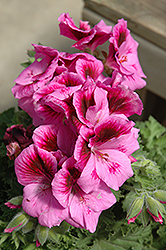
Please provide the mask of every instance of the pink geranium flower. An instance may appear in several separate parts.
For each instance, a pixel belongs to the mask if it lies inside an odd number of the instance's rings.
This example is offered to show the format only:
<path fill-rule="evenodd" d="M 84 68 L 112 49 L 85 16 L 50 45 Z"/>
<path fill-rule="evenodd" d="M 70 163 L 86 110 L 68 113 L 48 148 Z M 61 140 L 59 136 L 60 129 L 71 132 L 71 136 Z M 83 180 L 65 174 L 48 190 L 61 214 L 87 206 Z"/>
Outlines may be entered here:
<path fill-rule="evenodd" d="M 77 28 L 73 20 L 69 15 L 68 13 L 65 13 L 61 14 L 58 20 L 61 23 L 59 24 L 60 30 L 60 34 L 77 41 L 72 47 L 74 47 L 81 50 L 84 50 L 88 48 L 92 51 L 94 51 L 95 50 L 97 46 L 101 45 L 107 41 L 111 35 L 111 33 L 112 27 L 105 24 L 103 20 L 101 21 L 91 29 L 89 29 L 90 27 L 85 22 L 83 23 L 81 22 L 80 28 Z"/>
<path fill-rule="evenodd" d="M 40 126 L 34 130 L 33 136 L 33 140 L 36 146 L 38 146 L 38 147 L 46 150 L 53 153 L 58 150 L 59 150 L 65 155 L 69 157 L 73 154 L 76 138 L 77 140 L 77 135 L 71 123 L 67 121 L 64 121 L 66 122 L 58 125 L 60 126 L 50 125 L 46 125 Z"/>
<path fill-rule="evenodd" d="M 94 127 L 94 126 L 98 121 L 103 119 L 109 115 L 108 104 L 107 97 L 107 93 L 106 91 L 102 89 L 97 87 L 91 79 L 88 79 L 86 83 L 83 88 L 75 93 L 74 92 L 73 100 L 73 104 L 75 108 L 77 116 L 81 122 L 81 123 L 85 124 L 89 127 Z"/>
<path fill-rule="evenodd" d="M 74 153 L 75 159 L 79 162 L 81 167 L 82 173 L 79 180 L 79 184 L 85 192 L 90 192 L 94 187 L 98 189 L 99 179 L 100 179 L 106 183 L 110 187 L 116 190 L 130 177 L 133 175 L 131 164 L 129 157 L 133 152 L 139 148 L 139 145 L 137 141 L 138 134 L 138 130 L 133 127 L 134 123 L 125 119 L 121 116 L 112 115 L 104 120 L 103 120 L 95 125 L 94 130 L 90 129 L 86 129 L 83 125 L 80 130 L 80 134 L 77 139 Z M 84 184 L 88 182 L 89 186 Z"/>
<path fill-rule="evenodd" d="M 70 219 L 77 223 L 82 227 L 90 231 L 90 232 L 94 232 L 96 229 L 98 218 L 102 210 L 106 209 L 112 206 L 116 201 L 115 197 L 107 186 L 102 182 L 100 184 L 98 190 L 87 194 L 79 187 L 78 182 L 81 173 L 76 167 L 76 162 L 74 158 L 70 158 L 62 164 L 62 169 L 57 172 L 52 182 L 52 187 L 53 193 L 56 198 L 64 208 L 68 207 Z"/>
<path fill-rule="evenodd" d="M 132 116 L 130 115 L 136 114 L 141 115 L 143 108 L 143 104 L 137 93 L 134 92 L 124 85 L 120 86 L 121 85 L 114 87 L 108 89 L 108 94 L 107 96 L 109 108 L 109 114 L 123 114 L 127 117 Z"/>
<path fill-rule="evenodd" d="M 55 226 L 60 224 L 62 220 L 66 217 L 66 212 L 56 199 L 52 194 L 51 183 L 57 170 L 57 161 L 56 157 L 49 152 L 43 149 L 41 149 L 34 145 L 30 145 L 28 148 L 24 149 L 17 159 L 15 161 L 15 170 L 18 182 L 24 186 L 23 200 L 22 205 L 23 210 L 28 214 L 33 217 L 37 217 L 40 224 L 44 226 L 50 227 Z"/>

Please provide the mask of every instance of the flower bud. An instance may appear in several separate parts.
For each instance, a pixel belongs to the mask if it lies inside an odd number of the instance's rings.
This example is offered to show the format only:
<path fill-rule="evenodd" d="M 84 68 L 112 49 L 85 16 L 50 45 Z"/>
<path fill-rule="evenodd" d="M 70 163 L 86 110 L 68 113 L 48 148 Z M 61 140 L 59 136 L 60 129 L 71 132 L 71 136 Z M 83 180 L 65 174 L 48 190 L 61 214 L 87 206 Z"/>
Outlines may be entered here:
<path fill-rule="evenodd" d="M 39 224 L 38 224 L 35 231 L 35 234 L 37 238 L 36 242 L 36 246 L 39 245 L 37 246 L 43 245 L 46 241 L 48 237 L 49 228 L 44 226 L 42 226 Z"/>
<path fill-rule="evenodd" d="M 4 204 L 11 209 L 16 208 L 21 208 L 22 206 L 22 201 L 23 197 L 22 196 L 19 196 L 15 197 L 9 200 L 9 201 Z"/>
<path fill-rule="evenodd" d="M 30 125 L 26 130 L 21 123 L 21 125 L 20 125 L 13 125 L 7 129 L 4 136 L 3 141 L 6 147 L 7 151 L 7 155 L 9 158 L 9 159 L 13 160 L 20 154 L 22 150 L 31 144 L 32 144 L 33 140 L 32 139 L 32 130 Z"/>
<path fill-rule="evenodd" d="M 166 204 L 166 191 L 162 190 L 158 190 L 154 192 L 155 199 L 156 197 L 160 202 L 161 203 Z"/>
<path fill-rule="evenodd" d="M 25 212 L 21 212 L 17 214 L 9 223 L 4 231 L 4 233 L 10 233 L 14 231 L 14 230 L 17 231 L 23 227 L 29 220 L 29 214 L 28 216 Z"/>
<path fill-rule="evenodd" d="M 132 221 L 134 224 L 135 220 L 142 211 L 142 208 L 144 204 L 144 197 L 137 197 L 132 203 L 129 209 L 127 215 L 128 223 L 129 225 Z"/>
<path fill-rule="evenodd" d="M 157 200 L 150 196 L 149 195 L 146 199 L 147 210 L 150 215 L 152 216 L 155 221 L 160 223 L 162 224 L 163 222 L 163 218 L 162 220 L 163 214 L 165 214 L 166 213 L 163 205 Z"/>

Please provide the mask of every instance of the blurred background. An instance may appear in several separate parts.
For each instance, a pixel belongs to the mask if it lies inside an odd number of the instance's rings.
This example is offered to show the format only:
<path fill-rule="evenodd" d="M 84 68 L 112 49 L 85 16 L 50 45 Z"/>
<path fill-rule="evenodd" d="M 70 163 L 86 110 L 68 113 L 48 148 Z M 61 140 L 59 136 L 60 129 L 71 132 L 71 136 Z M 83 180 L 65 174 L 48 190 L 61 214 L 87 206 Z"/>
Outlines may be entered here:
<path fill-rule="evenodd" d="M 14 86 L 14 81 L 24 68 L 19 64 L 26 61 L 27 61 L 27 49 L 32 49 L 31 44 L 40 42 L 44 45 L 52 46 L 58 50 L 71 52 L 75 50 L 69 48 L 73 43 L 73 41 L 64 37 L 59 35 L 58 17 L 64 12 L 68 12 L 75 22 L 77 26 L 81 18 L 83 6 L 83 0 L 10 0 L 0 0 L 0 113 L 5 110 L 13 106 L 17 106 L 17 100 L 15 100 L 11 92 L 11 87 Z"/>

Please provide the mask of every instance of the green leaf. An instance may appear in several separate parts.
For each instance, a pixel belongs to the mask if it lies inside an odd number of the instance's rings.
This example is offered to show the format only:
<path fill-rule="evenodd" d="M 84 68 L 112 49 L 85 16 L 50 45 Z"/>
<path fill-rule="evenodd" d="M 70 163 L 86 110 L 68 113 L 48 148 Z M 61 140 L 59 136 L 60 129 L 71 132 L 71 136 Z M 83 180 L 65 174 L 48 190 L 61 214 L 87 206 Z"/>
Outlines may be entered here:
<path fill-rule="evenodd" d="M 29 244 L 26 248 L 25 246 L 24 250 L 37 250 L 36 245 L 35 243 L 33 243 Z"/>
<path fill-rule="evenodd" d="M 18 196 L 16 197 L 15 197 L 9 200 L 8 202 L 9 202 L 14 205 L 21 205 L 22 204 L 23 196 Z"/>
<path fill-rule="evenodd" d="M 35 57 L 36 52 L 33 50 L 27 50 L 27 53 L 29 57 Z"/>
<path fill-rule="evenodd" d="M 6 241 L 10 234 L 3 234 L 1 237 L 0 241 L 0 245 L 4 243 Z"/>
<path fill-rule="evenodd" d="M 50 230 L 49 228 L 48 236 L 50 240 L 56 243 L 59 243 L 59 238 L 57 234 L 54 229 L 54 228 L 53 226 Z"/>
<path fill-rule="evenodd" d="M 12 234 L 12 238 L 15 244 L 16 249 L 18 249 L 20 244 L 20 241 L 18 237 L 16 232 L 13 232 Z"/>
<path fill-rule="evenodd" d="M 34 221 L 33 220 L 29 220 L 27 224 L 22 228 L 22 232 L 25 234 L 31 231 L 35 228 Z"/>
<path fill-rule="evenodd" d="M 36 228 L 35 233 L 37 237 L 37 238 L 39 241 L 42 246 L 46 241 L 48 237 L 48 233 L 49 229 L 48 227 L 43 226 L 42 227 L 39 223 Z"/>
<path fill-rule="evenodd" d="M 144 202 L 144 198 L 143 196 L 141 197 L 137 197 L 132 203 L 129 210 L 128 209 L 127 218 L 129 219 L 135 217 L 142 209 Z"/>
<path fill-rule="evenodd" d="M 55 232 L 59 234 L 63 234 L 62 235 L 66 233 L 69 229 L 70 228 L 70 224 L 66 223 L 68 222 L 63 221 L 60 225 L 61 226 L 57 226 L 53 227 Z"/>
<path fill-rule="evenodd" d="M 2 140 L 4 138 L 5 132 L 7 128 L 7 127 L 6 123 L 2 122 L 0 122 L 0 140 Z"/>
<path fill-rule="evenodd" d="M 140 218 L 142 223 L 144 227 L 147 226 L 148 222 L 149 222 L 150 216 L 148 212 L 147 211 L 146 207 L 144 206 L 140 215 Z"/>
<path fill-rule="evenodd" d="M 30 65 L 31 65 L 31 62 L 29 61 L 22 63 L 19 64 L 23 67 L 26 68 Z"/>
<path fill-rule="evenodd" d="M 15 109 L 13 108 L 11 108 L 7 110 L 0 114 L 0 123 L 2 123 L 2 122 L 8 125 L 12 123 L 12 120 L 14 115 Z"/>

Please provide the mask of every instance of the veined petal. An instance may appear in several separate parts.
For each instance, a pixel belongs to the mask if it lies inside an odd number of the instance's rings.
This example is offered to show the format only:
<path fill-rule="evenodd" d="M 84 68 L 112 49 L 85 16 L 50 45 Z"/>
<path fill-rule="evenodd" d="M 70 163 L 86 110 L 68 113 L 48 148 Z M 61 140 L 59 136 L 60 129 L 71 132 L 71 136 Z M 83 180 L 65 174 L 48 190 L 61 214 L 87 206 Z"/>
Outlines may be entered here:
<path fill-rule="evenodd" d="M 44 149 L 48 151 L 54 151 L 58 150 L 57 141 L 57 139 L 58 127 L 53 125 L 42 125 L 35 129 L 33 133 L 33 137 L 32 137 L 34 142 L 39 148 Z"/>
<path fill-rule="evenodd" d="M 82 171 L 86 164 L 89 159 L 91 152 L 89 147 L 88 146 L 88 142 L 83 139 L 82 136 L 78 136 L 78 138 L 75 145 L 74 153 L 74 157 L 78 162 L 79 167 L 80 171 Z"/>
<path fill-rule="evenodd" d="M 74 93 L 73 100 L 73 104 L 75 108 L 77 115 L 80 121 L 90 127 L 93 125 L 86 119 L 86 115 L 87 109 L 91 106 L 95 105 L 94 94 L 95 86 L 94 84 L 90 84 L 86 89 L 84 88 Z M 90 80 L 89 80 L 90 82 L 92 81 Z"/>
<path fill-rule="evenodd" d="M 88 230 L 92 233 L 95 232 L 97 226 L 99 215 L 100 217 L 101 212 L 95 212 L 89 207 L 88 207 L 84 201 L 84 198 L 79 195 L 74 195 L 71 202 L 69 209 L 70 215 L 73 220 L 87 230 Z"/>
<path fill-rule="evenodd" d="M 119 188 L 127 179 L 133 175 L 133 171 L 131 167 L 131 163 L 128 157 L 123 153 L 119 151 L 115 150 L 100 150 L 100 152 L 96 152 L 96 158 L 95 156 L 96 164 L 95 162 L 96 170 L 97 174 L 101 180 L 107 184 L 110 187 L 115 190 L 119 190 Z"/>
<path fill-rule="evenodd" d="M 129 156 L 134 152 L 139 149 L 139 144 L 137 140 L 138 136 L 139 129 L 135 128 L 132 128 L 130 132 L 131 133 L 124 134 L 120 136 L 117 138 L 115 137 L 108 141 L 97 147 L 99 151 L 102 150 L 113 149 L 118 150 L 124 153 L 128 156 Z"/>
<path fill-rule="evenodd" d="M 109 112 L 110 114 L 115 113 L 119 114 L 122 113 L 128 117 L 136 113 L 136 114 L 141 115 L 142 109 L 143 111 L 143 106 L 142 102 L 137 93 L 134 92 L 125 86 L 116 86 L 118 87 L 111 88 L 107 95 L 109 106 Z"/>
<path fill-rule="evenodd" d="M 94 126 L 100 121 L 103 120 L 109 116 L 108 102 L 107 97 L 107 91 L 104 90 L 100 88 L 96 87 L 96 89 L 94 91 L 94 96 L 95 104 L 97 105 L 90 106 L 87 110 L 86 115 L 86 119 L 91 122 Z"/>
<path fill-rule="evenodd" d="M 140 77 L 137 73 L 136 71 L 134 74 L 130 75 L 123 76 L 123 80 L 121 84 L 124 85 L 128 86 L 131 90 L 135 91 L 136 89 L 140 89 L 146 86 L 146 81 Z"/>
<path fill-rule="evenodd" d="M 15 163 L 15 172 L 19 183 L 25 186 L 31 183 L 51 183 L 51 181 L 54 177 L 55 174 L 57 170 L 57 161 L 56 159 L 51 153 L 39 148 L 34 145 L 30 145 L 29 147 L 24 149 L 18 157 L 16 158 Z"/>
<path fill-rule="evenodd" d="M 95 59 L 95 56 L 93 61 L 81 59 L 78 59 L 76 63 L 76 70 L 79 75 L 85 80 L 87 79 L 87 76 L 89 76 L 94 80 L 96 80 L 101 73 L 103 72 L 104 68 L 103 63 L 99 60 Z"/>
<path fill-rule="evenodd" d="M 73 154 L 74 149 L 77 137 L 77 132 L 76 134 L 75 127 L 67 120 L 65 120 L 64 123 L 60 124 L 59 127 L 57 137 L 57 144 L 60 150 L 68 157 L 72 156 Z"/>
<path fill-rule="evenodd" d="M 21 85 L 25 85 L 33 83 L 36 79 L 36 77 L 45 71 L 48 65 L 49 59 L 47 58 L 43 58 L 39 63 L 36 59 L 34 62 L 21 72 L 21 73 L 15 80 L 16 83 Z"/>
<path fill-rule="evenodd" d="M 67 207 L 69 204 L 69 200 L 73 186 L 77 181 L 80 175 L 80 171 L 76 168 L 74 166 L 76 162 L 73 157 L 71 157 L 64 162 L 61 169 L 56 173 L 54 178 L 52 182 L 52 190 L 53 194 L 59 202 L 63 207 Z"/>
<path fill-rule="evenodd" d="M 129 133 L 134 124 L 134 122 L 127 120 L 126 117 L 111 115 L 111 116 L 107 118 L 103 121 L 103 120 L 96 125 L 94 129 L 95 135 L 96 136 L 90 139 L 90 143 L 93 147 L 94 143 L 96 146 L 97 144 L 100 145 L 112 139 L 113 138 L 117 138 L 122 135 L 125 134 Z"/>
<path fill-rule="evenodd" d="M 54 79 L 53 78 L 53 82 L 55 82 L 55 88 L 52 94 L 55 98 L 62 100 L 64 100 L 71 97 L 72 96 L 74 92 L 78 91 L 82 86 L 84 82 L 84 81 L 81 77 L 81 76 L 75 73 L 71 72 L 63 72 L 62 74 Z"/>
<path fill-rule="evenodd" d="M 85 166 L 83 170 L 82 171 L 81 175 L 77 182 L 77 183 L 80 187 L 85 193 L 90 193 L 90 192 L 98 190 L 100 183 L 100 179 L 96 172 L 95 162 L 95 158 L 94 154 L 91 153 L 90 157 Z M 78 164 L 79 166 L 79 161 Z"/>
<path fill-rule="evenodd" d="M 33 217 L 37 217 L 39 222 L 42 226 L 45 226 L 50 228 L 53 226 L 57 226 L 65 219 L 67 215 L 67 211 L 61 206 L 53 195 L 51 189 L 51 185 L 47 184 L 36 183 L 32 183 L 24 187 L 23 200 L 22 206 L 24 211 L 28 214 Z"/>
<path fill-rule="evenodd" d="M 51 101 L 49 100 L 41 100 L 43 101 L 39 102 L 36 108 L 36 114 L 42 119 L 43 123 L 43 124 L 47 125 L 48 124 L 52 124 L 56 125 L 62 122 L 65 116 L 63 107 L 57 104 L 57 106 L 55 103 L 51 103 Z"/>

